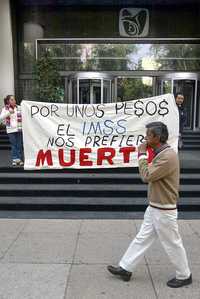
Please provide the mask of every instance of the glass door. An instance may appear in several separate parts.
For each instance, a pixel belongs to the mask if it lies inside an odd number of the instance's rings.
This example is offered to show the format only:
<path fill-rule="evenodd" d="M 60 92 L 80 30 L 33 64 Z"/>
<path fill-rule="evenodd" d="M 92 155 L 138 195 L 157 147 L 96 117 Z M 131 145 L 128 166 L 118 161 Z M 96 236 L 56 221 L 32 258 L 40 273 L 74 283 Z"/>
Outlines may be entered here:
<path fill-rule="evenodd" d="M 123 101 L 134 100 L 143 98 L 152 97 L 154 94 L 153 81 L 153 77 L 143 76 L 141 77 L 118 77 L 117 80 L 117 101 Z"/>
<path fill-rule="evenodd" d="M 174 95 L 179 92 L 183 94 L 184 96 L 184 104 L 187 111 L 187 116 L 186 129 L 189 129 L 194 130 L 200 127 L 199 113 L 200 113 L 199 103 L 200 99 L 200 92 L 199 90 L 200 88 L 198 84 L 199 75 L 196 73 L 169 73 L 171 74 L 167 74 L 162 77 L 157 77 L 157 93 L 160 94 L 169 93 L 173 93 Z"/>
<path fill-rule="evenodd" d="M 159 95 L 168 93 L 172 93 L 172 79 L 162 79 L 158 77 L 156 77 L 156 89 L 155 87 L 156 91 L 156 95 Z"/>
<path fill-rule="evenodd" d="M 82 104 L 89 104 L 90 102 L 90 95 L 91 97 L 90 90 L 90 81 L 86 79 L 81 79 L 83 80 L 79 80 L 79 103 Z"/>
<path fill-rule="evenodd" d="M 193 128 L 194 116 L 194 105 L 195 89 L 195 85 L 196 81 L 194 80 L 174 80 L 173 83 L 173 90 L 174 96 L 177 92 L 181 92 L 184 96 L 184 105 L 186 109 L 187 113 L 186 126 L 184 126 L 188 129 L 192 129 Z"/>
<path fill-rule="evenodd" d="M 74 104 L 92 104 L 109 103 L 114 101 L 115 99 L 113 84 L 115 83 L 114 77 L 108 74 L 91 72 L 85 72 L 83 73 L 78 73 L 74 74 L 68 78 L 66 78 L 67 82 L 66 86 L 67 86 L 68 90 L 67 95 L 67 102 Z"/>
<path fill-rule="evenodd" d="M 102 94 L 101 89 L 101 80 L 99 79 L 90 79 L 90 103 L 97 104 L 101 103 L 101 99 L 102 97 L 101 92 Z"/>
<path fill-rule="evenodd" d="M 79 79 L 79 104 L 89 104 L 91 103 L 96 104 L 101 103 L 101 80 L 97 79 Z"/>

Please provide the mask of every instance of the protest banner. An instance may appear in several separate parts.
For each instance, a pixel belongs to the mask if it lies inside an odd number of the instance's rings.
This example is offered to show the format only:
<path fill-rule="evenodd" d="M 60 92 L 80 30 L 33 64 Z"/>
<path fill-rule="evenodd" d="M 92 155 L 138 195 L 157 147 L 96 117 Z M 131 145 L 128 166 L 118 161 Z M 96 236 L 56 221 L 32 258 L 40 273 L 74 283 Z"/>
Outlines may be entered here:
<path fill-rule="evenodd" d="M 37 169 L 82 168 L 131 167 L 138 167 L 137 154 L 137 146 L 144 141 L 146 131 L 145 126 L 148 122 L 161 121 L 166 124 L 169 130 L 169 138 L 168 142 L 177 152 L 177 147 L 179 127 L 178 113 L 173 94 L 163 94 L 165 95 L 131 101 L 121 102 L 106 104 L 62 104 L 27 101 L 22 101 L 23 137 L 25 157 L 25 169 Z"/>

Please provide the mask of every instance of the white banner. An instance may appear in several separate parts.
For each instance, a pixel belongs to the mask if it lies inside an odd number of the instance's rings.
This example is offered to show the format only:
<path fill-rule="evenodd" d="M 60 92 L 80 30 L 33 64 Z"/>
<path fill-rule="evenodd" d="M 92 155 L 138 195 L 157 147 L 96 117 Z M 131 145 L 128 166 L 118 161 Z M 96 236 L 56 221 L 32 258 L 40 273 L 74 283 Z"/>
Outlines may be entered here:
<path fill-rule="evenodd" d="M 22 111 L 23 135 L 25 158 L 25 169 L 68 168 L 83 168 L 128 167 L 134 167 L 138 166 L 137 157 L 137 148 L 139 144 L 143 142 L 146 130 L 145 125 L 154 121 L 161 121 L 167 125 L 169 132 L 169 138 L 168 143 L 177 151 L 179 124 L 178 111 L 173 94 L 165 94 L 160 96 L 124 102 L 120 102 L 108 104 L 80 104 L 62 104 L 27 101 L 22 102 Z"/>

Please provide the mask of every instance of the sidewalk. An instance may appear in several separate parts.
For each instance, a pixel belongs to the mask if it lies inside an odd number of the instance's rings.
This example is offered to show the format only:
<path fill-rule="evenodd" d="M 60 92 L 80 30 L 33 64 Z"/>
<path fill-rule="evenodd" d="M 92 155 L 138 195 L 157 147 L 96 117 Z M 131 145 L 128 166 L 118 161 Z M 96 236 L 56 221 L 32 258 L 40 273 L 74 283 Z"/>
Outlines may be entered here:
<path fill-rule="evenodd" d="M 107 264 L 116 264 L 140 227 L 141 220 L 49 220 L 37 219 L 31 220 L 17 219 L 0 219 L 0 299 L 7 299 L 117 299 L 149 299 L 185 298 L 200 299 L 200 253 L 200 220 L 179 220 L 179 226 L 193 275 L 193 285 L 178 289 L 171 289 L 166 286 L 166 281 L 174 275 L 174 269 L 158 241 L 153 246 L 148 252 L 143 260 L 138 266 L 130 282 L 124 282 L 109 274 L 106 269 Z"/>

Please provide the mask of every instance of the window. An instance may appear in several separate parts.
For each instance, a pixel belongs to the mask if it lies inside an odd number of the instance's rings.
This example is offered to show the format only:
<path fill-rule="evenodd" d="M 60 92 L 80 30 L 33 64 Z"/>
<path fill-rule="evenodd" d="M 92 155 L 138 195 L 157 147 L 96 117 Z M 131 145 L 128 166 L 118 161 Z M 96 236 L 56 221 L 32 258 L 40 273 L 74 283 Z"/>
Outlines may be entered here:
<path fill-rule="evenodd" d="M 65 40 L 61 42 L 50 40 L 51 41 L 40 40 L 38 43 L 38 57 L 41 57 L 44 53 L 48 53 L 49 56 L 56 60 L 59 70 L 66 71 L 142 71 L 148 70 L 153 71 L 196 71 L 200 69 L 200 44 L 139 44 L 135 43 L 129 44 L 70 44 L 68 40 Z"/>

